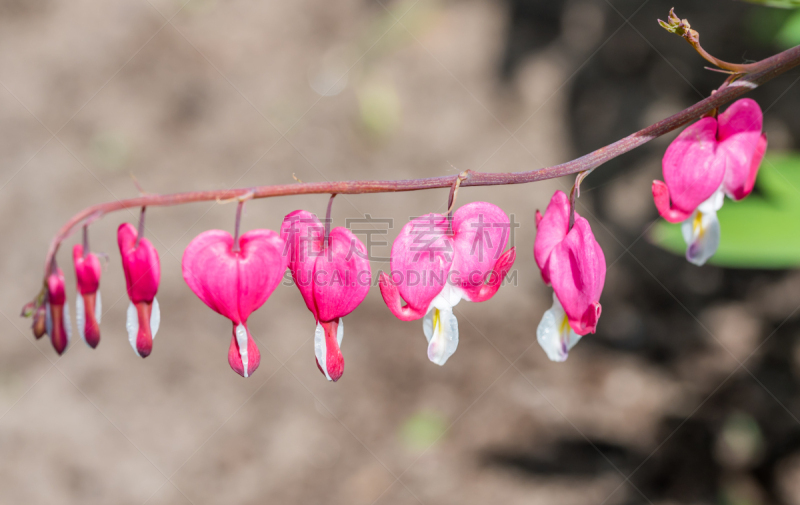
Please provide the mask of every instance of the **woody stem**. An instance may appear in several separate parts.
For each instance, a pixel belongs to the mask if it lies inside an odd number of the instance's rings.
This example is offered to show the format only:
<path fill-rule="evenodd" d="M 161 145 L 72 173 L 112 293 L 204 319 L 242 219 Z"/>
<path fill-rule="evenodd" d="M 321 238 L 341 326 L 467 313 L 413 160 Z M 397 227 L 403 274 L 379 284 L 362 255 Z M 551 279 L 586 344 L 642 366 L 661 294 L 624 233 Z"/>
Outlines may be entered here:
<path fill-rule="evenodd" d="M 480 186 L 522 184 L 560 177 L 593 169 L 652 140 L 683 126 L 701 117 L 707 112 L 732 101 L 800 64 L 800 45 L 754 64 L 758 69 L 719 89 L 716 93 L 673 115 L 613 143 L 566 163 L 528 171 L 503 173 L 470 172 L 460 181 L 460 186 Z M 148 194 L 134 198 L 103 203 L 86 208 L 78 213 L 63 225 L 51 242 L 45 259 L 45 273 L 49 272 L 61 242 L 67 238 L 75 226 L 87 219 L 101 216 L 119 210 L 140 206 L 169 206 L 197 202 L 239 198 L 252 192 L 252 198 L 263 198 L 288 195 L 313 194 L 355 194 L 409 191 L 453 187 L 462 174 L 452 176 L 443 176 L 403 180 L 369 180 L 299 183 L 248 188 L 178 193 L 164 195 Z"/>

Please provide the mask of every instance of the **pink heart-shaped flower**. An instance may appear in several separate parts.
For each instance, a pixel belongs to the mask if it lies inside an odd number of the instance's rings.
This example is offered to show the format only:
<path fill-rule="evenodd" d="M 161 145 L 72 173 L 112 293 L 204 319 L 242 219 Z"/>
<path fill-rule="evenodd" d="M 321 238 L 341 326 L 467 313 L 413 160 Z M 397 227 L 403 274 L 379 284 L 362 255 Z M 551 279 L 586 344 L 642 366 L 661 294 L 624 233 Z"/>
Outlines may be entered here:
<path fill-rule="evenodd" d="M 244 233 L 239 240 L 239 251 L 233 251 L 233 238 L 228 232 L 221 230 L 209 230 L 197 236 L 185 250 L 182 261 L 182 270 L 185 281 L 193 292 L 207 305 L 215 311 L 231 320 L 233 324 L 233 333 L 229 354 L 229 363 L 234 370 L 245 377 L 249 376 L 257 367 L 260 361 L 259 351 L 247 328 L 247 318 L 266 301 L 278 285 L 287 266 L 288 256 L 283 254 L 284 242 L 275 231 L 260 229 Z"/>

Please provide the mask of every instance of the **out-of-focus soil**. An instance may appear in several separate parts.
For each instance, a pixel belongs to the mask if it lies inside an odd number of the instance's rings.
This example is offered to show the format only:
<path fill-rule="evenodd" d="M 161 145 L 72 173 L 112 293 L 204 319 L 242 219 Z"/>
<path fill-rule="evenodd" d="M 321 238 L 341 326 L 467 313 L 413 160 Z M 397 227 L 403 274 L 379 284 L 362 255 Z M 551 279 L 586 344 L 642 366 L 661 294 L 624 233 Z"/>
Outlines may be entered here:
<path fill-rule="evenodd" d="M 723 399 L 710 424 L 694 420 L 718 398 L 742 398 L 732 384 L 750 379 L 740 364 L 800 303 L 800 278 L 782 273 L 741 279 L 716 268 L 693 269 L 642 242 L 625 252 L 655 215 L 647 199 L 651 179 L 658 176 L 658 156 L 640 159 L 636 176 L 609 181 L 606 193 L 630 200 L 630 205 L 597 204 L 592 190 L 581 196 L 581 210 L 590 220 L 609 263 L 600 333 L 584 338 L 564 364 L 550 363 L 535 341 L 535 326 L 552 301 L 533 260 L 534 212 L 572 181 L 558 180 L 523 186 L 460 189 L 458 204 L 482 199 L 499 205 L 521 225 L 514 236 L 516 283 L 504 287 L 487 303 L 457 305 L 461 345 L 444 368 L 429 363 L 420 322 L 400 322 L 386 309 L 376 287 L 346 320 L 344 378 L 332 385 L 316 369 L 313 347 L 314 320 L 294 286 L 280 286 L 248 324 L 263 354 L 259 370 L 243 380 L 226 363 L 231 323 L 205 307 L 183 282 L 179 263 L 184 248 L 195 235 L 210 228 L 232 229 L 235 205 L 210 203 L 147 210 L 147 233 L 160 252 L 162 320 L 152 355 L 144 360 L 133 355 L 125 330 L 126 293 L 114 232 L 121 221 L 136 221 L 139 211 L 117 212 L 91 225 L 91 248 L 109 254 L 101 284 L 103 312 L 101 345 L 94 351 L 77 339 L 60 359 L 45 340 L 35 341 L 18 310 L 38 289 L 48 241 L 69 216 L 90 204 L 138 195 L 132 174 L 145 191 L 159 193 L 324 180 L 409 178 L 461 172 L 530 170 L 574 157 L 569 125 L 571 77 L 605 39 L 603 26 L 578 16 L 572 33 L 579 46 L 551 42 L 503 71 L 509 28 L 509 7 L 495 2 L 292 2 L 125 0 L 105 2 L 0 0 L 0 266 L 4 288 L 0 294 L 0 503 L 74 503 L 487 504 L 560 504 L 704 501 L 726 482 L 736 495 L 789 501 L 800 496 L 792 478 L 800 469 L 792 450 L 741 454 L 725 437 L 729 414 L 748 409 Z M 391 195 L 337 196 L 333 224 L 343 226 L 348 218 L 393 219 L 394 226 L 376 240 L 390 242 L 410 216 L 446 210 L 447 189 Z M 243 228 L 277 228 L 287 212 L 300 208 L 324 214 L 325 195 L 258 200 L 246 204 Z M 795 404 L 774 404 L 742 418 L 761 423 L 764 441 L 796 434 Z M 785 358 L 783 371 L 764 391 L 796 390 L 795 318 L 772 353 Z M 58 255 L 71 295 L 75 290 L 70 255 L 77 233 Z M 674 468 L 709 483 L 710 489 L 687 487 Z M 766 453 L 773 459 L 768 476 L 749 473 Z M 781 434 L 773 438 L 760 416 L 780 417 Z M 654 21 L 636 19 L 645 37 L 661 36 Z M 773 402 L 754 382 L 745 383 L 759 401 Z M 371 250 L 375 257 L 388 257 L 388 244 Z M 662 106 L 662 116 L 680 108 L 680 101 Z M 670 440 L 699 452 L 672 451 Z M 389 263 L 373 261 L 373 275 Z M 594 218 L 602 212 L 612 225 Z"/>

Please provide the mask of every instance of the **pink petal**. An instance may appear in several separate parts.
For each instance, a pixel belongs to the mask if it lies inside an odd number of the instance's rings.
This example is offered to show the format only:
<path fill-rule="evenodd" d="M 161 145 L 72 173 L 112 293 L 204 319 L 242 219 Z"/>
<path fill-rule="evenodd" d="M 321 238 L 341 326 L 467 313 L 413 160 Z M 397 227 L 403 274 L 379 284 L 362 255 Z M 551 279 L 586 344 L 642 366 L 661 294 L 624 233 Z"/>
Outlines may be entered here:
<path fill-rule="evenodd" d="M 250 314 L 259 308 L 272 294 L 282 279 L 287 266 L 288 257 L 283 255 L 284 243 L 275 231 L 264 229 L 256 229 L 243 234 L 240 238 L 240 250 L 238 254 L 239 274 L 239 311 L 241 319 L 245 322 Z"/>
<path fill-rule="evenodd" d="M 505 249 L 509 239 L 510 223 L 508 216 L 499 207 L 487 202 L 474 202 L 461 207 L 454 213 L 452 226 L 453 232 L 455 253 L 451 270 L 454 280 L 464 289 L 480 288 Z"/>
<path fill-rule="evenodd" d="M 56 272 L 49 275 L 47 280 L 48 294 L 48 302 L 52 305 L 62 305 L 66 303 L 65 284 L 63 272 L 60 268 L 56 268 Z"/>
<path fill-rule="evenodd" d="M 674 223 L 678 223 L 688 219 L 692 213 L 671 207 L 670 202 L 669 189 L 666 184 L 658 180 L 654 180 L 652 184 L 652 192 L 655 204 L 660 215 L 669 222 Z"/>
<path fill-rule="evenodd" d="M 423 306 L 413 307 L 409 305 L 404 305 L 396 284 L 394 284 L 386 273 L 381 272 L 379 276 L 379 285 L 381 294 L 387 306 L 394 315 L 399 319 L 406 321 L 416 320 L 422 318 L 427 313 L 427 306 Z"/>
<path fill-rule="evenodd" d="M 482 302 L 487 300 L 494 296 L 501 286 L 503 281 L 513 265 L 516 258 L 515 247 L 512 247 L 502 255 L 497 261 L 490 272 L 485 276 L 486 282 L 480 285 L 467 288 L 465 290 L 466 298 L 473 302 Z"/>
<path fill-rule="evenodd" d="M 135 227 L 128 223 L 124 223 L 118 227 L 118 243 L 126 279 L 126 284 L 129 297 L 134 304 L 141 302 L 151 302 L 157 293 L 160 277 L 160 263 L 157 251 L 147 238 L 141 239 L 137 248 L 135 244 L 138 233 Z"/>
<path fill-rule="evenodd" d="M 339 319 L 335 319 L 331 321 L 318 323 L 324 328 L 325 350 L 325 371 L 317 359 L 317 365 L 321 372 L 329 377 L 334 382 L 338 381 L 344 373 L 344 361 L 337 338 L 338 328 L 341 323 Z"/>
<path fill-rule="evenodd" d="M 534 245 L 534 257 L 545 283 L 550 285 L 549 268 L 549 261 L 552 251 L 565 237 L 569 228 L 569 201 L 565 193 L 561 191 L 556 191 L 550 201 L 543 217 L 537 212 L 537 232 Z"/>
<path fill-rule="evenodd" d="M 63 273 L 61 269 L 57 268 L 55 273 L 50 274 L 47 280 L 48 292 L 47 307 L 49 323 L 47 331 L 51 339 L 51 343 L 58 354 L 61 355 L 66 349 L 69 343 L 69 334 L 64 322 L 64 306 L 66 302 L 65 285 Z"/>
<path fill-rule="evenodd" d="M 734 200 L 741 200 L 750 194 L 754 187 L 757 174 L 767 148 L 767 138 L 765 134 L 761 134 L 754 138 L 751 134 L 739 136 L 741 141 L 736 145 L 730 146 L 726 143 L 720 146 L 720 151 L 727 154 L 727 169 L 724 181 L 724 188 L 727 195 Z M 750 142 L 755 142 L 755 147 L 751 150 Z M 746 136 L 748 139 L 741 138 Z"/>
<path fill-rule="evenodd" d="M 238 342 L 236 333 L 237 329 L 237 323 L 233 323 L 233 333 L 228 353 L 228 358 L 229 364 L 234 371 L 244 377 L 250 377 L 260 364 L 260 352 L 245 323 L 243 324 L 246 334 L 247 345 L 246 352 L 242 353 Z M 242 358 L 243 354 L 247 356 L 247 364 L 246 369 Z"/>
<path fill-rule="evenodd" d="M 318 320 L 322 322 L 333 321 L 350 313 L 362 302 L 368 293 L 371 281 L 371 271 L 366 248 L 362 242 L 348 229 L 338 226 L 330 232 L 330 245 L 316 260 L 314 275 L 313 294 L 317 310 L 316 315 Z"/>
<path fill-rule="evenodd" d="M 719 143 L 718 154 L 724 161 L 726 168 L 724 183 L 726 193 L 735 200 L 739 200 L 747 196 L 753 189 L 758 168 L 766 150 L 766 137 L 762 135 L 763 115 L 759 105 L 753 99 L 741 99 L 732 104 L 727 110 L 718 117 L 718 132 L 717 136 Z"/>
<path fill-rule="evenodd" d="M 267 300 L 279 283 L 286 268 L 287 256 L 282 255 L 284 243 L 273 230 L 252 230 L 240 236 L 240 252 L 232 252 L 233 238 L 228 232 L 221 230 L 209 230 L 197 236 L 186 249 L 183 256 L 182 267 L 184 279 L 195 294 L 212 309 L 230 319 L 236 324 L 244 323 L 252 312 L 261 306 Z"/>
<path fill-rule="evenodd" d="M 430 214 L 413 219 L 403 227 L 399 235 L 394 242 L 391 253 L 391 285 L 395 285 L 399 293 L 415 313 L 422 311 L 423 316 L 432 301 L 444 288 L 454 257 L 454 249 L 451 237 L 447 236 L 448 224 L 447 218 L 439 214 Z M 391 309 L 395 304 L 387 302 Z"/>
<path fill-rule="evenodd" d="M 291 271 L 294 282 L 300 291 L 309 310 L 317 316 L 317 312 L 313 294 L 313 283 L 314 265 L 322 253 L 324 232 L 324 226 L 313 213 L 302 210 L 296 210 L 285 217 L 281 227 L 280 235 L 286 244 L 283 254 L 288 256 L 288 267 Z"/>
<path fill-rule="evenodd" d="M 605 259 L 602 250 L 595 240 L 588 221 L 584 218 L 576 216 L 575 224 L 563 241 L 554 248 L 550 260 L 550 275 L 555 294 L 562 305 L 572 328 L 580 336 L 594 331 L 600 314 L 599 298 L 603 289 L 606 271 Z"/>
<path fill-rule="evenodd" d="M 192 291 L 208 306 L 213 310 L 230 319 L 236 324 L 243 322 L 239 314 L 238 303 L 238 268 L 236 258 L 232 252 L 233 237 L 227 232 L 222 230 L 209 230 L 196 236 L 187 247 L 184 252 L 182 260 L 182 272 L 185 281 Z"/>
<path fill-rule="evenodd" d="M 691 214 L 699 204 L 708 199 L 722 183 L 725 175 L 725 162 L 716 156 L 717 142 L 717 119 L 706 117 L 686 128 L 668 147 L 662 161 L 664 181 L 668 189 L 669 207 L 663 187 L 657 192 L 654 184 L 654 196 L 660 215 L 673 223 L 678 216 Z"/>
<path fill-rule="evenodd" d="M 83 248 L 81 244 L 76 244 L 73 248 L 73 257 L 78 288 L 81 294 L 95 293 L 99 286 L 99 282 L 101 275 L 101 267 L 99 259 L 95 254 L 88 252 L 84 258 L 83 253 Z"/>

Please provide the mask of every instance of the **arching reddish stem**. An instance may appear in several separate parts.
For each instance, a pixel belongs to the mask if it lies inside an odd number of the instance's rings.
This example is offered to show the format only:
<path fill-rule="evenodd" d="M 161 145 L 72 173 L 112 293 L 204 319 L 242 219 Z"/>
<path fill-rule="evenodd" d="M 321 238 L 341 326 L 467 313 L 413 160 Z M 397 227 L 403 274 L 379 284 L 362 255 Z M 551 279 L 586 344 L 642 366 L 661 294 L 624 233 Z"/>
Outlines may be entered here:
<path fill-rule="evenodd" d="M 751 65 L 758 70 L 730 83 L 726 83 L 710 97 L 700 101 L 686 109 L 615 142 L 569 162 L 535 170 L 506 173 L 469 172 L 461 181 L 460 186 L 485 186 L 529 183 L 577 173 L 593 169 L 660 136 L 670 132 L 739 97 L 800 64 L 800 45 Z M 252 193 L 252 198 L 263 198 L 288 195 L 313 194 L 354 194 L 411 191 L 439 188 L 452 188 L 461 174 L 455 175 L 392 181 L 368 180 L 285 184 L 236 189 L 178 193 L 163 195 L 149 194 L 129 199 L 98 204 L 82 210 L 62 226 L 51 242 L 45 260 L 45 277 L 51 270 L 56 253 L 61 243 L 71 232 L 74 227 L 88 219 L 92 220 L 111 212 L 134 207 L 179 205 L 194 202 L 234 199 Z"/>

